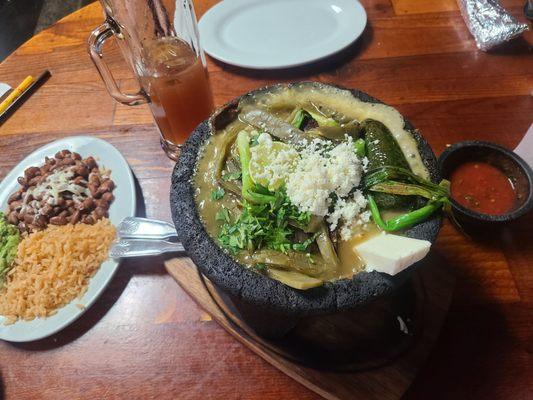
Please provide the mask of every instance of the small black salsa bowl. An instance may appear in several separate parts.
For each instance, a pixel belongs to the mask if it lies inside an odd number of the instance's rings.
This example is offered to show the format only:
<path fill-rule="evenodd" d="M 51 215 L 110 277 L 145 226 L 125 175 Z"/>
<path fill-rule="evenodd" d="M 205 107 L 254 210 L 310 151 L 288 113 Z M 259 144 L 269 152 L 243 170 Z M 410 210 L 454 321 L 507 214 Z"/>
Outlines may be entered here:
<path fill-rule="evenodd" d="M 474 223 L 499 223 L 514 220 L 531 210 L 533 206 L 533 172 L 527 163 L 515 153 L 499 145 L 483 141 L 462 141 L 454 144 L 445 149 L 438 160 L 440 172 L 443 178 L 448 179 L 456 168 L 466 162 L 485 162 L 499 169 L 510 179 L 516 192 L 517 200 L 514 206 L 509 212 L 499 215 L 490 215 L 477 212 L 463 206 L 452 198 L 451 202 L 457 217 L 461 220 Z"/>

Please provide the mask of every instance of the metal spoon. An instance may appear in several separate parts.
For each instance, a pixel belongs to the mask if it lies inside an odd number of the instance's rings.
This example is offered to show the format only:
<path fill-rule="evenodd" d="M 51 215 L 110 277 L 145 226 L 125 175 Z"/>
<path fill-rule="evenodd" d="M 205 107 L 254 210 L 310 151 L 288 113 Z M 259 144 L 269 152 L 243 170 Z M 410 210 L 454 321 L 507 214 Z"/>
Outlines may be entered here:
<path fill-rule="evenodd" d="M 114 243 L 109 252 L 109 256 L 113 258 L 126 258 L 137 257 L 154 256 L 169 252 L 184 252 L 185 250 L 182 244 L 178 242 L 172 242 L 165 240 L 154 240 L 132 239 L 121 239 Z"/>
<path fill-rule="evenodd" d="M 181 243 L 168 240 L 169 239 L 178 236 L 173 225 L 167 222 L 144 218 L 134 217 L 127 217 L 117 226 L 117 240 L 111 247 L 109 255 L 113 258 L 122 258 L 152 256 L 170 252 L 183 252 L 185 251 Z"/>
<path fill-rule="evenodd" d="M 167 222 L 152 219 L 136 217 L 127 217 L 117 226 L 117 236 L 120 238 L 145 239 L 162 240 L 177 236 L 176 230 L 172 224 Z"/>

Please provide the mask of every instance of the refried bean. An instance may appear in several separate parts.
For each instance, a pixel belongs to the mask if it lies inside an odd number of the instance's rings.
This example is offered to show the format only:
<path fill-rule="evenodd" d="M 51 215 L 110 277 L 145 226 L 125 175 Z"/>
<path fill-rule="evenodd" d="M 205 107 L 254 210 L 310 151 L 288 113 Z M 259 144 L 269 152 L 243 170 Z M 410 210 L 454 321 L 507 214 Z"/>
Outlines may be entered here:
<path fill-rule="evenodd" d="M 23 176 L 19 177 L 18 181 L 21 187 L 9 197 L 7 218 L 10 223 L 16 225 L 21 232 L 31 232 L 45 229 L 49 224 L 56 225 L 74 224 L 78 223 L 93 224 L 100 219 L 108 217 L 108 210 L 114 199 L 113 191 L 115 186 L 109 175 L 109 171 L 103 171 L 92 156 L 83 159 L 79 154 L 65 149 L 56 153 L 54 157 L 45 157 L 45 162 L 41 167 L 32 166 L 26 169 Z"/>

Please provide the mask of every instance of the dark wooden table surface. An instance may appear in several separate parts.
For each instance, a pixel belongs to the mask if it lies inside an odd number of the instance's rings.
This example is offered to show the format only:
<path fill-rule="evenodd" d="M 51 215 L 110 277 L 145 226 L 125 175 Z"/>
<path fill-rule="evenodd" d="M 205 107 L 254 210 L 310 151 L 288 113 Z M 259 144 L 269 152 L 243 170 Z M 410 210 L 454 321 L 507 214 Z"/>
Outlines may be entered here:
<path fill-rule="evenodd" d="M 315 399 L 315 395 L 244 348 L 199 309 L 166 273 L 161 258 L 126 261 L 103 296 L 79 321 L 49 339 L 25 344 L 0 343 L 1 398 L 14 399 L 134 398 Z M 476 49 L 453 0 L 363 0 L 370 21 L 360 41 L 332 59 L 292 71 L 265 72 L 240 70 L 209 60 L 209 69 L 217 106 L 253 88 L 273 82 L 312 79 L 358 88 L 395 106 L 419 128 L 438 154 L 450 143 L 467 139 L 486 139 L 513 149 L 533 121 L 533 81 L 532 32 L 489 55 Z M 405 397 L 411 399 L 533 399 L 533 214 L 516 222 L 467 240 L 446 222 L 434 247 L 457 275 L 457 284 L 453 304 L 436 347 Z M 97 2 L 73 14 L 31 39 L 0 65 L 0 80 L 16 86 L 28 73 L 37 74 L 48 67 L 53 77 L 0 128 L 0 177 L 4 177 L 13 166 L 34 149 L 54 139 L 75 134 L 96 135 L 113 143 L 127 157 L 142 189 L 145 207 L 140 211 L 150 217 L 171 220 L 168 199 L 172 164 L 159 149 L 158 136 L 147 107 L 125 107 L 114 102 L 108 95 L 86 53 L 86 37 L 102 20 L 102 10 Z M 115 48 L 108 54 L 121 87 L 133 87 L 134 81 Z M 524 0 L 502 0 L 503 5 L 519 17 Z M 217 0 L 195 1 L 199 16 Z"/>

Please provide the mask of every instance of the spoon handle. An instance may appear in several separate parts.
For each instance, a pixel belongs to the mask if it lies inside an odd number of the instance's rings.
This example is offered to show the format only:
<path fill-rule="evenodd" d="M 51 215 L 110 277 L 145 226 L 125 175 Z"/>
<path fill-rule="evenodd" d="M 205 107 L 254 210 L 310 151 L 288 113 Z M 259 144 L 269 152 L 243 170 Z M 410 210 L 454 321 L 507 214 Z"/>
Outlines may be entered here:
<path fill-rule="evenodd" d="M 117 236 L 120 238 L 162 240 L 177 236 L 176 231 L 173 225 L 167 222 L 145 218 L 133 217 L 126 217 L 119 225 L 117 229 Z"/>
<path fill-rule="evenodd" d="M 154 256 L 170 252 L 185 252 L 184 248 L 180 242 L 172 242 L 164 240 L 154 240 L 132 239 L 120 239 L 113 244 L 108 255 L 112 258 L 126 258 L 137 257 Z"/>

